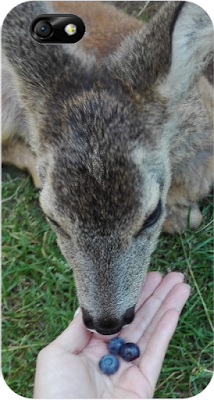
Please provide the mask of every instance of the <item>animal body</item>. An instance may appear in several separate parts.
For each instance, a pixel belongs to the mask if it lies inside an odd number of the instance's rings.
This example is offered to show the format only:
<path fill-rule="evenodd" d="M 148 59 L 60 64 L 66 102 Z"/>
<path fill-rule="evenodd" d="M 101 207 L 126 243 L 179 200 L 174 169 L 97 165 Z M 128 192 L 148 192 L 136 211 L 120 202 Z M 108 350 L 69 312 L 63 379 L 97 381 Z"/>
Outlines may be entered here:
<path fill-rule="evenodd" d="M 87 327 L 103 334 L 117 333 L 124 324 L 130 323 L 134 317 L 134 308 L 147 272 L 151 254 L 155 247 L 161 230 L 170 233 L 181 232 L 188 224 L 191 229 L 198 227 L 202 218 L 197 202 L 209 193 L 213 180 L 213 98 L 211 86 L 203 75 L 203 71 L 211 59 L 213 51 L 213 27 L 210 19 L 203 9 L 192 3 L 170 1 L 164 3 L 157 15 L 146 25 L 117 11 L 113 6 L 96 2 L 33 2 L 22 4 L 13 9 L 5 19 L 2 32 L 3 42 L 3 143 L 2 160 L 29 169 L 36 186 L 40 187 L 40 204 L 51 226 L 57 235 L 57 240 L 62 253 L 73 270 L 79 302 L 83 312 L 83 319 Z M 79 15 L 86 23 L 86 34 L 82 41 L 74 45 L 38 45 L 28 33 L 28 26 L 35 16 L 47 12 L 72 13 Z"/>

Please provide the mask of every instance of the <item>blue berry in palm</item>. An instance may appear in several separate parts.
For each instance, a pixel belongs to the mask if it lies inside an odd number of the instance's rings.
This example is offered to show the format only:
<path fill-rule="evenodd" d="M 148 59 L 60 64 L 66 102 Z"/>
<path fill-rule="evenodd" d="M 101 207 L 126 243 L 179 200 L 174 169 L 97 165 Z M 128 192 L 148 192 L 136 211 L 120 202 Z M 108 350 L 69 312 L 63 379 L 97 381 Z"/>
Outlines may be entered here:
<path fill-rule="evenodd" d="M 122 345 L 126 344 L 125 343 L 125 342 L 122 338 L 116 337 L 112 339 L 111 339 L 108 344 L 108 349 L 110 353 L 114 355 L 118 355 L 120 352 Z"/>
<path fill-rule="evenodd" d="M 136 344 L 132 343 L 124 343 L 126 344 L 122 345 L 120 352 L 121 357 L 126 361 L 132 361 L 139 357 L 140 356 L 140 352 L 139 348 Z"/>
<path fill-rule="evenodd" d="M 109 354 L 105 354 L 101 359 L 99 363 L 99 367 L 101 371 L 105 374 L 110 375 L 116 373 L 119 367 L 119 362 L 117 358 L 113 355 Z"/>

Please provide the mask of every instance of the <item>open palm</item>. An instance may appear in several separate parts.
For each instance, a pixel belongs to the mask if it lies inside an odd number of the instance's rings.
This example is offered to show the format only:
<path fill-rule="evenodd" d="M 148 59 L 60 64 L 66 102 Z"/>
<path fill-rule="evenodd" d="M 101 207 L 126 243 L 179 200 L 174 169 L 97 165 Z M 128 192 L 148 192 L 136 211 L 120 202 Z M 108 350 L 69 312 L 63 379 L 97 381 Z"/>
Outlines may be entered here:
<path fill-rule="evenodd" d="M 87 331 L 82 321 L 81 312 L 76 316 L 66 330 L 55 340 L 40 352 L 37 361 L 34 391 L 34 398 L 119 398 L 152 398 L 167 348 L 178 322 L 179 315 L 189 295 L 190 287 L 183 282 L 183 278 L 181 274 L 174 272 L 167 274 L 164 278 L 157 272 L 150 272 L 143 286 L 136 310 L 135 319 L 131 324 L 121 330 L 119 334 L 105 336 Z M 140 357 L 132 362 L 127 362 L 119 358 L 120 366 L 118 371 L 110 376 L 104 375 L 99 369 L 98 364 L 101 357 L 108 352 L 107 344 L 111 338 L 119 335 L 126 341 L 137 343 L 140 349 Z"/>

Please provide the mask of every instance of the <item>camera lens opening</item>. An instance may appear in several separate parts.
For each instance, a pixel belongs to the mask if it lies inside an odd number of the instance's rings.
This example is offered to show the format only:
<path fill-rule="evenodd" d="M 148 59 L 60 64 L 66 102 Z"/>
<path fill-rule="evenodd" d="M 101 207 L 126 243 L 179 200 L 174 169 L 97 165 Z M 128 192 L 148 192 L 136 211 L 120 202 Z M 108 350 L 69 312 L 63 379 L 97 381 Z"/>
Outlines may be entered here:
<path fill-rule="evenodd" d="M 50 22 L 46 21 L 47 20 L 44 20 L 37 22 L 34 28 L 34 31 L 38 37 L 46 39 L 51 36 L 53 32 L 53 28 Z"/>

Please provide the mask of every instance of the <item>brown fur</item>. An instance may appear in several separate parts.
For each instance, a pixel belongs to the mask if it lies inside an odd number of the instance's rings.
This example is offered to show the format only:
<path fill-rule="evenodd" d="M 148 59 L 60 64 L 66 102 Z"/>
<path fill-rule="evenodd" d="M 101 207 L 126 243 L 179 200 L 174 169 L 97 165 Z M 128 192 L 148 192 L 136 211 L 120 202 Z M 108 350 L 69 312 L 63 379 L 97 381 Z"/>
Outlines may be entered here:
<path fill-rule="evenodd" d="M 47 10 L 44 2 L 31 2 L 17 7 L 8 15 L 3 26 L 3 72 L 8 79 L 3 81 L 3 160 L 23 167 L 14 152 L 21 151 L 20 140 L 26 143 L 22 149 L 32 149 L 32 156 L 27 167 L 31 172 L 35 153 L 39 181 L 41 186 L 40 201 L 42 208 L 57 236 L 58 243 L 69 265 L 73 268 L 79 301 L 83 310 L 86 325 L 104 334 L 117 332 L 126 321 L 126 310 L 133 309 L 145 278 L 151 254 L 154 249 L 161 229 L 172 234 L 184 230 L 189 220 L 189 228 L 196 228 L 200 224 L 202 216 L 196 202 L 208 194 L 213 181 L 213 96 L 211 86 L 202 75 L 212 56 L 213 42 L 213 29 L 210 20 L 200 7 L 182 2 L 166 2 L 152 21 L 146 27 L 108 5 L 95 2 L 55 2 L 55 11 L 76 13 L 85 20 L 87 31 L 85 38 L 73 47 L 38 45 L 26 33 L 26 21 Z M 17 32 L 8 35 L 8 28 L 15 17 Z"/>
<path fill-rule="evenodd" d="M 140 29 L 142 25 L 139 21 L 134 18 L 125 15 L 113 7 L 109 7 L 109 5 L 98 2 L 92 1 L 90 3 L 83 1 L 73 1 L 71 2 L 57 1 L 52 3 L 55 11 L 59 11 L 61 13 L 73 13 L 81 17 L 86 26 L 86 33 L 82 40 L 81 45 L 85 51 L 95 54 L 98 58 L 102 58 L 114 50 L 128 34 Z"/>

